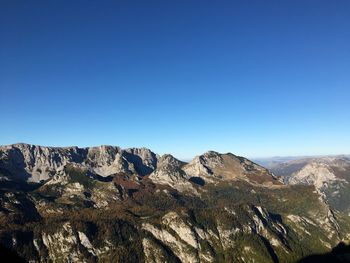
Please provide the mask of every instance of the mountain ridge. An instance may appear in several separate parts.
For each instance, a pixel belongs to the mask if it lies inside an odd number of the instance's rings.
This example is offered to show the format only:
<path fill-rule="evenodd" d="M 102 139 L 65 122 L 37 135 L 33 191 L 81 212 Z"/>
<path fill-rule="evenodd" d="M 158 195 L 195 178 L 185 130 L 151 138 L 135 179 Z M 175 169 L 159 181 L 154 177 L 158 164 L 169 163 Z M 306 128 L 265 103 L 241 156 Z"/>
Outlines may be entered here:
<path fill-rule="evenodd" d="M 279 163 L 273 165 L 269 169 L 275 174 L 281 176 L 286 184 L 298 184 L 313 185 L 325 201 L 329 203 L 335 208 L 341 210 L 350 212 L 349 198 L 350 182 L 350 158 L 346 155 L 340 155 L 336 156 L 329 156 L 297 159 Z"/>
<path fill-rule="evenodd" d="M 222 154 L 211 150 L 197 156 L 187 164 L 168 154 L 160 156 L 146 148 L 122 149 L 116 146 L 101 146 L 82 149 L 78 147 L 45 147 L 30 145 L 0 146 L 0 245 L 29 261 L 36 262 L 145 262 L 149 263 L 172 262 L 295 262 L 308 255 L 326 253 L 340 242 L 350 240 L 350 219 L 346 212 L 326 202 L 313 184 L 284 184 L 267 169 L 245 158 L 230 153 Z"/>
<path fill-rule="evenodd" d="M 16 174 L 22 174 L 25 179 L 31 182 L 37 182 L 50 179 L 57 171 L 61 171 L 66 164 L 73 163 L 78 164 L 101 176 L 105 177 L 120 173 L 126 173 L 135 174 L 141 177 L 147 175 L 153 174 L 150 178 L 156 179 L 155 174 L 159 161 L 163 162 L 167 159 L 171 158 L 173 168 L 178 170 L 178 176 L 189 179 L 191 177 L 202 177 L 209 181 L 221 179 L 225 180 L 234 179 L 236 174 L 244 175 L 249 173 L 249 169 L 259 172 L 264 172 L 266 176 L 271 176 L 266 169 L 258 165 L 243 157 L 237 156 L 231 153 L 222 154 L 214 151 L 208 151 L 201 155 L 196 156 L 191 162 L 187 163 L 183 162 L 168 154 L 161 156 L 144 147 L 140 148 L 129 148 L 123 149 L 118 146 L 103 145 L 99 146 L 80 148 L 76 146 L 66 147 L 48 147 L 21 143 L 9 145 L 0 146 L 0 168 Z M 231 165 L 231 169 L 237 169 L 234 173 L 220 168 Z"/>

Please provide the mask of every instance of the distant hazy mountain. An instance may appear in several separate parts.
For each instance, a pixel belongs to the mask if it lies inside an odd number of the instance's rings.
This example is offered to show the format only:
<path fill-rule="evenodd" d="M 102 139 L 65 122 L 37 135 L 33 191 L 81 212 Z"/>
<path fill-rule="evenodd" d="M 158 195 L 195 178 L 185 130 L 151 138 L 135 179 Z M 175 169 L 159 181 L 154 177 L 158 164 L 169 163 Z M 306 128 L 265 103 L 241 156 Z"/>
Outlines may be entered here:
<path fill-rule="evenodd" d="M 343 211 L 350 211 L 350 158 L 346 155 L 341 155 L 339 156 L 309 157 L 308 158 L 294 159 L 285 161 L 270 163 L 269 168 L 271 172 L 278 176 L 283 176 L 285 183 L 290 184 L 295 184 L 314 185 L 316 189 L 329 204 L 336 209 Z"/>
<path fill-rule="evenodd" d="M 86 148 L 70 147 L 64 148 L 46 147 L 24 144 L 0 146 L 0 245 L 9 251 L 13 251 L 28 261 L 41 262 L 294 262 L 308 255 L 328 252 L 340 242 L 350 239 L 350 220 L 346 209 L 323 198 L 326 193 L 302 173 L 294 174 L 298 169 L 289 174 L 287 186 L 267 169 L 247 159 L 230 153 L 224 154 L 210 151 L 196 157 L 187 164 L 169 155 L 160 156 L 145 148 L 122 149 L 118 147 L 106 146 Z M 348 178 L 347 161 L 329 161 L 333 170 L 335 163 L 346 170 L 333 171 L 336 181 L 328 173 L 325 180 L 343 188 L 343 178 Z M 315 173 L 324 178 L 323 169 L 315 168 Z"/>
<path fill-rule="evenodd" d="M 253 158 L 252 160 L 258 164 L 269 169 L 270 171 L 275 172 L 276 172 L 276 175 L 281 176 L 290 175 L 292 171 L 293 172 L 297 170 L 300 165 L 300 163 L 306 162 L 310 160 L 326 158 L 350 158 L 350 155 L 344 155 L 340 155 L 318 156 L 281 156 L 262 158 Z M 284 166 L 288 167 L 288 169 L 283 169 L 283 165 Z"/>
<path fill-rule="evenodd" d="M 291 156 L 276 156 L 276 157 L 258 158 L 253 158 L 252 160 L 257 163 L 269 169 L 281 163 L 282 163 L 298 159 L 307 158 L 309 157 Z"/>

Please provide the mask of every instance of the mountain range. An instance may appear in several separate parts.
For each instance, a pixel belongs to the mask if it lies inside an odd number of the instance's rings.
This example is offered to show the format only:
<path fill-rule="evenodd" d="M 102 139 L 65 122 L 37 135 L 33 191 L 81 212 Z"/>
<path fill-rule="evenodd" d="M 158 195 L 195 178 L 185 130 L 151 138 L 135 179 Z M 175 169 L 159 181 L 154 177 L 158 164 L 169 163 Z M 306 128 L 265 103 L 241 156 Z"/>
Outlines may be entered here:
<path fill-rule="evenodd" d="M 350 212 L 350 184 L 349 186 L 350 178 L 350 157 L 347 155 L 339 155 L 337 156 L 307 157 L 296 159 L 290 159 L 286 161 L 274 161 L 267 165 L 266 166 L 271 172 L 283 178 L 286 184 L 298 184 L 313 185 L 326 202 L 332 205 L 333 208 L 346 212 Z"/>
<path fill-rule="evenodd" d="M 0 244 L 2 248 L 26 261 L 35 262 L 296 262 L 309 255 L 329 252 L 341 242 L 347 242 L 350 238 L 350 197 L 349 193 L 350 161 L 348 157 L 331 157 L 285 160 L 266 168 L 245 158 L 229 153 L 222 154 L 211 150 L 187 162 L 183 162 L 168 154 L 161 156 L 145 148 L 134 148 L 124 149 L 112 146 L 104 146 L 84 148 L 72 147 L 46 147 L 23 144 L 0 146 Z"/>

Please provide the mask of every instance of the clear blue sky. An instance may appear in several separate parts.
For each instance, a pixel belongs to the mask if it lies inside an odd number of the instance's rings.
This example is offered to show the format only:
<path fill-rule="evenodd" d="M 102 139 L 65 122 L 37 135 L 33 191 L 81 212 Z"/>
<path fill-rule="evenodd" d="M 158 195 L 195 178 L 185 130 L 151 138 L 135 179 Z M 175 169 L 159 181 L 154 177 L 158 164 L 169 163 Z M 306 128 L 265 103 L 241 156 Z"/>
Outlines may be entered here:
<path fill-rule="evenodd" d="M 350 1 L 333 0 L 219 1 L 166 1 L 77 1 L 60 0 L 44 1 L 11 0 L 0 2 L 0 144 L 23 142 L 42 145 L 65 146 L 69 145 L 88 146 L 106 144 L 119 145 L 123 147 L 146 146 L 159 153 L 171 153 L 180 158 L 189 158 L 210 149 L 253 157 L 284 155 L 332 154 L 350 153 Z"/>

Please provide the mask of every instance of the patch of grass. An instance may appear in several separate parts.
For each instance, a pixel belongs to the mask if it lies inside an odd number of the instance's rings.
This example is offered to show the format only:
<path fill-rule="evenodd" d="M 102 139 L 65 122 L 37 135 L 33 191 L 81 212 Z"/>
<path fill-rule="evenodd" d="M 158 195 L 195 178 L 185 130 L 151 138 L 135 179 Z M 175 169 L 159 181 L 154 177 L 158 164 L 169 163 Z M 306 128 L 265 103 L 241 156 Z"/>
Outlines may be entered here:
<path fill-rule="evenodd" d="M 89 171 L 76 167 L 70 165 L 65 168 L 65 172 L 67 173 L 68 177 L 68 182 L 71 183 L 76 183 L 76 182 L 81 184 L 86 188 L 91 189 L 95 186 L 95 182 L 96 183 L 94 179 L 90 178 L 89 173 Z"/>

